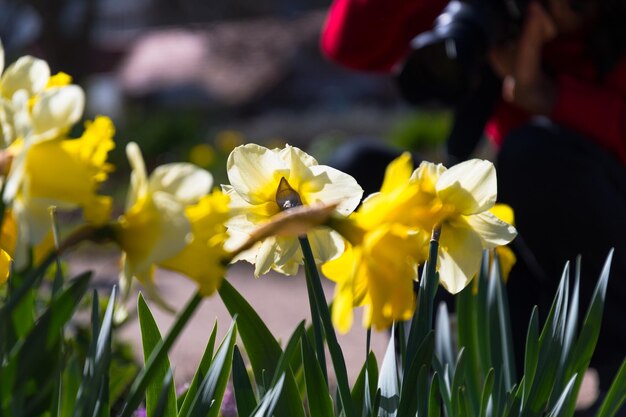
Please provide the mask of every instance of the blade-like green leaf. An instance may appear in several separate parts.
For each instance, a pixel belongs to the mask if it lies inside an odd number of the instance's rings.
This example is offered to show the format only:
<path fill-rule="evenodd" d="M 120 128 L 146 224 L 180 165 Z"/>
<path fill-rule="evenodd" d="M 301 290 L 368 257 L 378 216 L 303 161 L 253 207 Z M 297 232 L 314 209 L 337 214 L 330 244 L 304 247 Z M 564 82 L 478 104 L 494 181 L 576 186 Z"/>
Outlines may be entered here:
<path fill-rule="evenodd" d="M 536 306 L 535 306 L 532 311 L 527 333 L 524 364 L 524 380 L 523 397 L 522 402 L 524 407 L 526 405 L 529 397 L 530 389 L 534 382 L 534 378 L 537 366 L 539 350 L 539 337 L 538 310 Z"/>
<path fill-rule="evenodd" d="M 395 330 L 392 330 L 392 336 L 390 338 L 380 371 L 378 385 L 381 392 L 381 397 L 379 413 L 380 417 L 395 417 L 397 412 L 400 396 L 400 389 L 398 380 L 396 356 L 395 341 L 393 335 Z"/>
<path fill-rule="evenodd" d="M 146 387 L 156 372 L 160 364 L 164 359 L 169 349 L 173 344 L 202 300 L 202 295 L 197 291 L 192 297 L 183 310 L 179 314 L 176 319 L 163 342 L 158 344 L 153 351 L 146 365 L 136 378 L 132 385 L 125 405 L 121 413 L 121 417 L 130 417 L 139 405 L 144 395 Z"/>
<path fill-rule="evenodd" d="M 281 396 L 283 386 L 285 379 L 284 373 L 278 380 L 276 385 L 272 386 L 268 391 L 259 404 L 256 411 L 253 415 L 255 417 L 272 417 L 275 409 L 277 405 L 278 401 Z"/>
<path fill-rule="evenodd" d="M 214 358 L 207 373 L 200 386 L 192 403 L 191 408 L 189 413 L 190 417 L 214 417 L 218 415 L 230 373 L 232 362 L 234 346 L 236 340 L 237 330 L 236 318 L 231 325 Z"/>
<path fill-rule="evenodd" d="M 170 368 L 166 374 L 164 379 L 161 384 L 161 394 L 158 398 L 158 400 L 153 414 L 146 414 L 156 417 L 167 417 L 173 414 L 169 414 L 172 407 L 170 405 L 172 401 L 176 401 L 176 396 L 173 397 L 169 394 L 173 387 L 173 374 Z M 174 417 L 176 414 L 176 404 L 174 404 Z"/>
<path fill-rule="evenodd" d="M 285 348 L 278 361 L 272 382 L 273 387 L 277 384 L 278 378 L 282 376 L 289 368 L 290 363 L 298 348 L 298 346 L 305 332 L 304 321 L 301 321 L 294 332 L 292 334 Z"/>
<path fill-rule="evenodd" d="M 375 356 L 373 352 L 369 352 L 366 362 L 364 363 L 358 376 L 353 386 L 351 394 L 354 403 L 356 407 L 357 416 L 370 416 L 372 412 L 373 403 L 377 385 L 378 377 L 378 364 Z"/>
<path fill-rule="evenodd" d="M 69 361 L 64 370 L 59 403 L 58 414 L 59 417 L 71 417 L 75 406 L 77 395 L 81 381 L 81 372 L 75 357 L 72 357 Z"/>
<path fill-rule="evenodd" d="M 231 316 L 237 315 L 238 331 L 251 364 L 257 385 L 263 390 L 269 389 L 269 379 L 264 378 L 265 373 L 273 377 L 282 351 L 278 343 L 265 324 L 251 306 L 228 281 L 223 281 L 219 291 L 220 296 Z M 289 371 L 285 376 L 284 390 L 285 395 L 281 397 L 275 411 L 276 417 L 304 417 L 304 410 L 303 405 L 299 398 L 299 392 L 293 375 Z"/>
<path fill-rule="evenodd" d="M 428 417 L 441 417 L 441 401 L 439 385 L 439 377 L 436 371 L 432 376 L 428 403 Z"/>
<path fill-rule="evenodd" d="M 209 369 L 213 358 L 213 354 L 216 338 L 218 325 L 216 321 L 206 346 L 198 368 L 190 384 L 178 413 L 179 417 L 187 417 L 194 398 L 201 383 Z"/>
<path fill-rule="evenodd" d="M 152 352 L 157 345 L 162 342 L 161 334 L 154 318 L 141 292 L 138 297 L 137 305 L 138 315 L 141 333 L 144 358 L 144 363 L 148 360 Z M 153 379 L 146 387 L 146 411 L 147 415 L 154 415 L 163 393 L 163 384 L 167 379 L 167 375 L 171 373 L 169 358 L 166 355 L 155 371 Z M 163 411 L 165 417 L 175 417 L 177 413 L 175 387 L 172 374 L 172 379 L 169 385 L 169 390 L 165 393 L 168 397 L 167 401 L 161 403 L 165 404 Z"/>
<path fill-rule="evenodd" d="M 420 377 L 422 369 L 428 370 L 432 361 L 433 355 L 435 348 L 435 341 L 434 332 L 430 331 L 422 342 L 414 356 L 414 359 L 409 370 L 405 370 L 403 377 L 401 392 L 398 409 L 398 417 L 403 416 L 414 416 L 418 408 L 418 402 L 415 394 L 420 392 Z M 424 397 L 422 403 L 427 402 Z M 426 378 L 426 374 L 422 377 Z"/>
<path fill-rule="evenodd" d="M 249 376 L 244 361 L 238 348 L 235 344 L 233 356 L 233 367 L 232 371 L 233 375 L 233 389 L 234 391 L 238 414 L 242 416 L 247 416 L 251 415 L 257 406 L 257 403 Z"/>
<path fill-rule="evenodd" d="M 308 341 L 308 337 L 303 337 L 301 343 L 301 351 L 303 363 L 309 411 L 311 417 L 329 417 L 333 415 L 333 405 L 331 397 L 319 363 Z"/>
<path fill-rule="evenodd" d="M 613 417 L 626 403 L 626 357 L 621 365 L 619 370 L 608 391 L 601 405 L 596 417 Z"/>
<path fill-rule="evenodd" d="M 449 364 L 449 369 L 453 369 L 455 365 L 454 348 L 452 345 L 451 329 L 450 320 L 447 307 L 445 303 L 441 302 L 438 309 L 435 326 L 435 353 L 443 365 Z"/>
<path fill-rule="evenodd" d="M 488 417 L 493 414 L 489 412 L 490 401 L 492 397 L 492 393 L 495 373 L 493 367 L 487 375 L 483 387 L 481 398 L 480 408 L 480 412 L 479 417 Z"/>

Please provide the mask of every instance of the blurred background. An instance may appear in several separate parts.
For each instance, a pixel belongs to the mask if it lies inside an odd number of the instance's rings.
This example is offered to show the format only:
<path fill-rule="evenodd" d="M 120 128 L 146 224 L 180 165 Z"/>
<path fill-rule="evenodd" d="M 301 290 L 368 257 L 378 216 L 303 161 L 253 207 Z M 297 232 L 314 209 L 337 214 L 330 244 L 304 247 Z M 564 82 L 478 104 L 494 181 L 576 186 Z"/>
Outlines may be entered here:
<path fill-rule="evenodd" d="M 380 140 L 425 154 L 428 159 L 437 160 L 450 123 L 449 113 L 435 111 L 419 112 L 403 103 L 389 77 L 352 72 L 329 62 L 321 55 L 318 44 L 329 0 L 30 0 L 2 0 L 0 4 L 0 36 L 4 45 L 7 64 L 26 53 L 47 59 L 53 72 L 64 71 L 87 91 L 86 119 L 102 113 L 115 121 L 117 148 L 112 157 L 117 169 L 112 182 L 122 185 L 127 181 L 128 168 L 123 151 L 125 144 L 131 140 L 139 143 L 150 168 L 162 163 L 187 160 L 210 170 L 215 175 L 217 184 L 225 181 L 225 159 L 234 146 L 249 141 L 273 147 L 289 143 L 307 150 L 322 162 L 344 141 L 369 139 Z"/>

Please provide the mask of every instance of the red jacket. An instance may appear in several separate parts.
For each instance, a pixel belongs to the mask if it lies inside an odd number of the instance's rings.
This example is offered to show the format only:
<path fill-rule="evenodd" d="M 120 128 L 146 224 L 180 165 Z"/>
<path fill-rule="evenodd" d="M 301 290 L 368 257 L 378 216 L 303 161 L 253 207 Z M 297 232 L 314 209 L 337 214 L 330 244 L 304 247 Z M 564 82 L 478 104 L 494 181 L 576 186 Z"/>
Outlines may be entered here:
<path fill-rule="evenodd" d="M 321 41 L 322 50 L 327 56 L 343 65 L 354 69 L 378 72 L 390 72 L 394 65 L 403 59 L 408 51 L 410 41 L 418 34 L 431 28 L 434 20 L 446 5 L 448 0 L 334 0 L 327 18 Z M 560 37 L 547 44 L 543 52 L 545 62 L 555 71 L 558 88 L 557 102 L 550 117 L 555 122 L 587 136 L 612 153 L 626 166 L 626 55 L 621 60 L 601 82 L 596 82 L 596 70 L 580 39 Z M 530 115 L 513 105 L 500 102 L 486 127 L 486 132 L 498 145 L 509 131 L 527 121 Z"/>

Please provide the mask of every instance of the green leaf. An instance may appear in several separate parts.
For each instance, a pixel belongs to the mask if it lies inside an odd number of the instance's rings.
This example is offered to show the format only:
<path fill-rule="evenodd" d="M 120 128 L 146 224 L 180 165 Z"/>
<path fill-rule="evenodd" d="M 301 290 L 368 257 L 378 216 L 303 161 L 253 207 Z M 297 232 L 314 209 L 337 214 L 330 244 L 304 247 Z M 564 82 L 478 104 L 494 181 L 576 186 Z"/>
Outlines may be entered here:
<path fill-rule="evenodd" d="M 240 416 L 247 416 L 251 415 L 257 406 L 257 403 L 249 376 L 244 361 L 238 348 L 235 344 L 233 356 L 233 366 L 232 370 L 233 376 L 233 386 L 237 408 L 237 411 Z"/>
<path fill-rule="evenodd" d="M 572 395 L 574 386 L 577 376 L 578 375 L 574 375 L 569 381 L 565 388 L 559 397 L 554 406 L 550 411 L 547 417 L 563 417 L 567 416 L 568 404 L 572 403 L 575 405 L 576 400 L 576 396 Z"/>
<path fill-rule="evenodd" d="M 187 416 L 194 398 L 195 398 L 198 388 L 208 371 L 212 361 L 218 326 L 216 321 L 206 346 L 202 357 L 200 363 L 185 395 L 185 397 L 179 410 L 178 415 L 182 417 Z"/>
<path fill-rule="evenodd" d="M 304 333 L 305 332 L 304 321 L 301 321 L 297 327 L 292 334 L 287 344 L 278 361 L 272 382 L 272 386 L 276 385 L 279 378 L 285 373 L 286 373 L 293 358 Z"/>
<path fill-rule="evenodd" d="M 75 406 L 77 394 L 80 386 L 82 376 L 76 357 L 71 357 L 63 372 L 62 379 L 60 401 L 59 399 L 58 417 L 71 417 Z"/>
<path fill-rule="evenodd" d="M 261 401 L 255 412 L 253 416 L 256 417 L 272 417 L 282 392 L 283 386 L 285 379 L 285 374 L 283 374 L 278 380 L 276 384 L 270 388 L 266 394 Z"/>
<path fill-rule="evenodd" d="M 481 397 L 480 412 L 479 417 L 487 417 L 491 414 L 488 414 L 489 402 L 492 397 L 492 393 L 494 381 L 495 373 L 493 367 L 487 375 L 484 383 Z"/>
<path fill-rule="evenodd" d="M 137 305 L 138 315 L 141 333 L 144 358 L 144 363 L 146 363 L 156 346 L 162 342 L 161 334 L 154 318 L 141 292 L 138 297 Z M 146 388 L 146 413 L 150 416 L 154 415 L 163 393 L 163 385 L 171 371 L 170 363 L 166 354 L 164 358 L 156 368 L 154 376 Z M 165 393 L 168 397 L 163 410 L 164 416 L 169 417 L 174 417 L 177 415 L 175 387 L 172 374 L 168 391 Z"/>
<path fill-rule="evenodd" d="M 319 363 L 308 341 L 308 337 L 302 337 L 301 346 L 302 359 L 304 367 L 304 372 L 309 411 L 311 417 L 329 417 L 333 415 L 333 403 Z"/>
<path fill-rule="evenodd" d="M 415 394 L 421 392 L 420 382 L 425 384 L 426 380 L 420 380 L 422 369 L 428 370 L 432 361 L 433 355 L 435 348 L 435 341 L 434 332 L 430 331 L 422 342 L 414 356 L 413 361 L 409 370 L 404 370 L 405 373 L 403 377 L 401 392 L 398 409 L 398 417 L 403 416 L 414 416 L 416 412 L 419 408 L 418 399 Z M 422 403 L 426 402 L 425 394 Z M 427 374 L 423 374 L 424 379 Z"/>
<path fill-rule="evenodd" d="M 83 377 L 79 390 L 73 416 L 79 416 L 90 415 L 94 416 L 110 414 L 109 405 L 109 375 L 111 352 L 111 335 L 117 290 L 114 286 L 101 325 L 97 325 L 98 317 L 97 306 L 93 306 L 92 315 L 92 326 L 94 333 L 92 345 L 89 350 L 89 354 L 84 368 Z M 96 293 L 92 302 L 97 303 L 98 298 Z"/>
<path fill-rule="evenodd" d="M 218 293 L 232 317 L 237 314 L 238 330 L 251 364 L 257 385 L 263 390 L 269 389 L 264 377 L 265 373 L 273 376 L 282 352 L 278 343 L 265 324 L 251 306 L 228 281 L 223 281 Z M 303 403 L 300 401 L 298 389 L 293 375 L 289 372 L 285 376 L 284 396 L 282 396 L 275 411 L 276 417 L 304 417 Z"/>
<path fill-rule="evenodd" d="M 612 417 L 619 411 L 626 401 L 626 358 L 625 358 L 602 403 L 596 417 Z"/>
<path fill-rule="evenodd" d="M 437 372 L 435 372 L 432 377 L 428 402 L 428 417 L 441 417 L 441 408 L 440 404 L 441 402 L 440 398 L 439 379 Z"/>
<path fill-rule="evenodd" d="M 461 392 L 465 378 L 465 374 L 466 362 L 464 352 L 462 348 L 458 355 L 452 379 L 452 383 L 450 392 L 454 395 Z M 454 415 L 466 415 L 466 412 L 462 412 L 465 406 L 464 402 L 466 402 L 462 396 L 458 396 L 452 401 L 453 409 L 455 411 Z"/>
<path fill-rule="evenodd" d="M 236 340 L 237 330 L 236 318 L 231 325 L 214 358 L 207 373 L 200 386 L 192 403 L 189 415 L 192 417 L 214 417 L 218 415 L 230 373 L 232 362 L 234 346 Z"/>
<path fill-rule="evenodd" d="M 378 384 L 381 394 L 379 413 L 379 417 L 395 417 L 397 412 L 400 396 L 400 389 L 398 380 L 396 354 L 394 332 L 394 326 L 383 361 L 380 371 Z"/>
<path fill-rule="evenodd" d="M 70 320 L 88 288 L 92 273 L 88 272 L 80 275 L 69 283 L 67 287 L 55 296 L 48 307 L 37 321 L 29 334 L 16 345 L 11 353 L 11 358 L 16 358 L 18 372 L 15 379 L 15 384 L 20 385 L 25 384 L 28 379 L 36 375 L 42 378 L 42 372 L 51 371 L 55 364 L 51 359 L 55 357 L 59 347 L 58 343 L 64 327 Z"/>
<path fill-rule="evenodd" d="M 524 369 L 524 379 L 523 396 L 522 403 L 524 408 L 528 401 L 530 390 L 534 382 L 534 378 L 537 367 L 539 348 L 539 337 L 538 310 L 536 305 L 532 311 L 527 334 L 525 350 Z"/>
<path fill-rule="evenodd" d="M 441 302 L 439 306 L 436 318 L 435 331 L 435 353 L 443 365 L 448 364 L 450 368 L 455 367 L 455 360 L 453 351 L 450 322 L 447 306 L 446 306 L 445 302 Z"/>
<path fill-rule="evenodd" d="M 166 417 L 172 415 L 171 412 L 172 407 L 171 405 L 172 401 L 176 401 L 176 396 L 173 397 L 169 394 L 172 390 L 174 382 L 172 370 L 168 369 L 163 381 L 161 383 L 161 392 L 159 397 L 153 414 L 146 414 L 156 417 Z M 174 408 L 174 417 L 176 414 L 176 403 L 173 404 Z"/>
<path fill-rule="evenodd" d="M 374 353 L 370 351 L 353 386 L 351 393 L 353 401 L 356 407 L 357 416 L 368 416 L 372 414 L 374 397 L 376 394 L 376 389 L 378 378 L 378 364 Z"/>
<path fill-rule="evenodd" d="M 180 312 L 164 340 L 156 346 L 145 366 L 138 375 L 132 385 L 125 405 L 121 413 L 121 417 L 130 417 L 139 405 L 144 395 L 146 387 L 153 377 L 161 363 L 164 359 L 169 349 L 173 344 L 202 300 L 202 295 L 197 291 L 192 297 L 183 310 Z"/>

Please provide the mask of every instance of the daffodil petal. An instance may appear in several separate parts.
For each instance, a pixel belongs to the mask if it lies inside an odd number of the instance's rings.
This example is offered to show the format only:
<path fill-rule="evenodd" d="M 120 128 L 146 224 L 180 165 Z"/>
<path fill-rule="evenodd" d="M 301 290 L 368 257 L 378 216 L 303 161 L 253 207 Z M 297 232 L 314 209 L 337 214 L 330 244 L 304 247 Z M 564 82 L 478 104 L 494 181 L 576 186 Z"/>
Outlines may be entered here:
<path fill-rule="evenodd" d="M 338 233 L 328 228 L 323 227 L 313 230 L 307 234 L 312 250 L 315 259 L 318 264 L 326 262 L 336 257 L 344 251 L 345 247 L 345 242 Z"/>
<path fill-rule="evenodd" d="M 0 40 L 0 74 L 4 71 L 5 61 L 5 54 L 3 44 Z"/>
<path fill-rule="evenodd" d="M 271 269 L 274 264 L 274 257 L 277 247 L 276 239 L 273 237 L 269 237 L 263 241 L 257 253 L 255 261 L 255 269 L 254 273 L 255 277 L 260 277 L 258 276 L 265 275 Z"/>
<path fill-rule="evenodd" d="M 172 195 L 185 206 L 196 203 L 200 198 L 209 193 L 213 184 L 213 177 L 209 172 L 192 164 L 186 163 L 174 163 L 158 166 L 149 177 L 148 188 L 150 192 L 159 191 L 168 193 Z"/>
<path fill-rule="evenodd" d="M 5 283 L 9 277 L 12 258 L 10 256 L 4 249 L 0 249 L 0 284 Z"/>
<path fill-rule="evenodd" d="M 489 211 L 501 220 L 511 225 L 515 226 L 515 218 L 513 208 L 506 204 L 498 203 L 493 206 Z"/>
<path fill-rule="evenodd" d="M 301 196 L 306 199 L 306 204 L 311 204 L 321 202 L 328 204 L 338 202 L 336 212 L 345 216 L 351 213 L 357 207 L 361 200 L 363 194 L 363 190 L 353 177 L 334 168 L 322 165 L 310 166 L 310 170 L 313 175 L 301 189 Z"/>
<path fill-rule="evenodd" d="M 452 294 L 456 294 L 468 285 L 471 280 L 478 271 L 480 267 L 481 258 L 483 249 L 481 240 L 477 233 L 468 228 L 462 227 L 453 227 L 444 223 L 441 233 L 440 246 L 438 256 L 438 268 L 440 281 L 444 288 Z"/>
<path fill-rule="evenodd" d="M 139 199 L 147 194 L 148 190 L 148 184 L 146 168 L 140 148 L 135 142 L 129 142 L 126 147 L 126 154 L 132 170 L 131 174 L 130 187 L 127 195 L 126 210 L 130 209 L 135 203 Z"/>
<path fill-rule="evenodd" d="M 489 211 L 465 217 L 465 220 L 470 226 L 479 236 L 482 242 L 484 249 L 487 249 L 508 244 L 510 242 L 516 237 L 517 233 L 515 228 L 509 224 L 501 220 Z"/>
<path fill-rule="evenodd" d="M 389 164 L 386 169 L 383 182 L 380 191 L 382 193 L 388 193 L 400 187 L 405 186 L 411 176 L 413 170 L 413 166 L 411 154 L 405 151 L 401 156 L 398 157 Z"/>
<path fill-rule="evenodd" d="M 29 56 L 23 56 L 7 68 L 0 81 L 2 94 L 4 97 L 11 98 L 15 92 L 23 89 L 27 91 L 28 95 L 32 96 L 42 91 L 45 87 L 50 77 L 50 70 L 48 65 L 45 61 Z"/>
<path fill-rule="evenodd" d="M 446 169 L 442 164 L 435 164 L 424 160 L 412 174 L 410 180 L 413 182 L 419 182 L 421 187 L 425 192 L 434 193 L 437 182 Z"/>
<path fill-rule="evenodd" d="M 35 132 L 45 138 L 53 138 L 64 130 L 69 128 L 79 120 L 83 113 L 85 99 L 83 90 L 79 87 L 75 85 L 51 88 L 41 93 L 32 110 L 32 116 Z"/>
<path fill-rule="evenodd" d="M 454 206 L 458 212 L 465 215 L 469 215 L 481 212 L 489 209 L 495 204 L 497 193 L 496 172 L 492 163 L 484 160 L 473 159 L 454 166 L 441 174 L 436 186 L 437 193 L 441 200 Z"/>
<path fill-rule="evenodd" d="M 281 177 L 289 177 L 289 169 L 285 162 L 280 159 L 278 153 L 261 146 L 254 144 L 247 144 L 238 147 L 233 150 L 229 156 L 227 163 L 227 172 L 230 184 L 245 200 L 252 204 L 261 204 L 266 202 L 275 198 L 278 183 Z"/>

